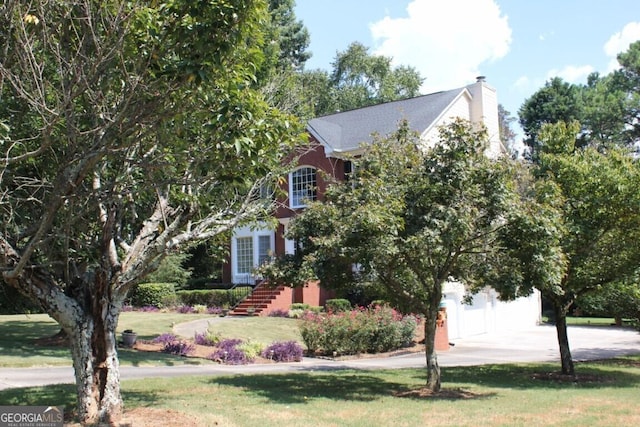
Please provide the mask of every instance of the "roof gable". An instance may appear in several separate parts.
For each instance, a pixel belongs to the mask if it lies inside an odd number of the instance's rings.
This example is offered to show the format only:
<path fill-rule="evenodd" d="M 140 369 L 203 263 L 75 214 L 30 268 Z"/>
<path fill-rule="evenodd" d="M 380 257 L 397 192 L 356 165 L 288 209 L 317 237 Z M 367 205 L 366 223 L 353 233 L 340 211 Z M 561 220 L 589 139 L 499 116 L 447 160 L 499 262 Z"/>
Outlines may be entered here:
<path fill-rule="evenodd" d="M 447 91 L 433 93 L 408 99 L 390 102 L 334 114 L 313 119 L 308 122 L 307 129 L 318 141 L 327 147 L 327 155 L 331 152 L 343 153 L 358 150 L 362 143 L 370 142 L 372 134 L 388 135 L 396 130 L 400 121 L 404 119 L 408 121 L 410 128 L 422 134 L 434 125 L 444 115 L 451 104 L 466 91 L 466 87 Z"/>

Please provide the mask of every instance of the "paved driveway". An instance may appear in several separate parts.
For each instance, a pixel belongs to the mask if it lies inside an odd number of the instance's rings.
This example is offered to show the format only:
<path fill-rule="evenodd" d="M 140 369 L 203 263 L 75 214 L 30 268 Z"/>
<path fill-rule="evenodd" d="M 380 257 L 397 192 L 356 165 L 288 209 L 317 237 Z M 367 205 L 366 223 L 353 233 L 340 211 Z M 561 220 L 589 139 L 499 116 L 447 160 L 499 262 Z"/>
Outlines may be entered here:
<path fill-rule="evenodd" d="M 559 361 L 558 346 L 554 326 L 539 326 L 525 331 L 514 331 L 479 335 L 472 337 L 453 341 L 449 351 L 439 352 L 438 357 L 441 366 L 464 366 L 499 363 Z M 426 366 L 424 353 L 415 353 L 383 358 L 367 358 L 337 361 L 307 358 L 298 363 L 264 364 L 237 366 L 213 365 L 194 365 L 150 367 L 140 367 L 126 366 L 121 367 L 121 379 L 128 379 L 154 377 L 171 377 L 189 375 L 218 375 L 263 373 L 342 369 L 388 369 Z M 568 333 L 573 356 L 576 361 L 606 358 L 623 355 L 640 353 L 640 333 L 632 329 L 612 327 L 570 327 Z M 72 367 L 48 367 L 46 368 L 0 368 L 0 389 L 74 382 Z M 194 331 L 206 330 L 207 320 L 200 324 L 195 322 L 175 326 L 176 333 L 192 338 Z M 232 317 L 216 321 L 236 321 Z"/>

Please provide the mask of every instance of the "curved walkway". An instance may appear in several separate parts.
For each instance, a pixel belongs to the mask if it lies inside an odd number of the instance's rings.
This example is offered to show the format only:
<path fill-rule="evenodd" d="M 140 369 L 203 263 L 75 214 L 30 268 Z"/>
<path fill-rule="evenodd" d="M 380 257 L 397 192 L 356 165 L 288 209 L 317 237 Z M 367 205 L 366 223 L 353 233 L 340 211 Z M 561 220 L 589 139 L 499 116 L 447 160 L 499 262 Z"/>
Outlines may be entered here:
<path fill-rule="evenodd" d="M 526 330 L 483 334 L 463 339 L 453 340 L 451 350 L 437 353 L 440 366 L 465 366 L 500 363 L 535 362 L 560 362 L 555 327 L 551 326 L 539 326 Z M 120 372 L 122 379 L 157 377 L 170 377 L 190 375 L 223 375 L 346 369 L 386 369 L 424 367 L 426 363 L 424 352 L 380 358 L 366 358 L 346 360 L 331 360 L 311 358 L 304 358 L 302 362 L 294 363 L 262 364 L 237 366 L 219 365 L 191 365 L 148 367 L 122 366 Z M 640 353 L 640 333 L 632 329 L 613 327 L 570 327 L 568 331 L 572 354 L 575 361 L 600 359 Z M 49 367 L 45 368 L 0 368 L 0 389 L 74 382 L 73 368 L 69 367 Z M 195 333 L 205 331 L 209 322 L 237 321 L 237 318 L 228 317 L 202 320 L 176 325 L 173 330 L 179 335 L 192 338 Z"/>

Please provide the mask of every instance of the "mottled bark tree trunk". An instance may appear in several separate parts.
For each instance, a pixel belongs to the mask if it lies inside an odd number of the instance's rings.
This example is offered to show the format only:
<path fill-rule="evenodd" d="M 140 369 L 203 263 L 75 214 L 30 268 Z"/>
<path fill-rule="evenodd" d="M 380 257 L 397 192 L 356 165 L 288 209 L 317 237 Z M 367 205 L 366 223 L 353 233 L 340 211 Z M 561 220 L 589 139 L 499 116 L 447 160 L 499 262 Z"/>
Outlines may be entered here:
<path fill-rule="evenodd" d="M 575 375 L 574 365 L 570 349 L 567 331 L 567 311 L 563 304 L 553 302 L 557 335 L 560 353 L 562 373 L 566 375 Z"/>
<path fill-rule="evenodd" d="M 71 351 L 76 381 L 79 416 L 80 422 L 84 425 L 90 425 L 102 422 L 113 424 L 122 418 L 123 404 L 119 381 L 119 364 L 117 354 L 117 343 L 115 333 L 118 317 L 106 304 L 103 313 L 90 313 L 83 319 L 78 319 L 77 327 L 68 332 L 71 344 Z"/>

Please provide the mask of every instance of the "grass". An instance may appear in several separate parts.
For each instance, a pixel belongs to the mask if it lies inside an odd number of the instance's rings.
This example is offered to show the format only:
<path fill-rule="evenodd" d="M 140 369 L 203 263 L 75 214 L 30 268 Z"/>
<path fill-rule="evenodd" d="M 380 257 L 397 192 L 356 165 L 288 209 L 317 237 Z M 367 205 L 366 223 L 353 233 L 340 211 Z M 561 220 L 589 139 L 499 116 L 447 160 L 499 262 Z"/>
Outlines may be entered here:
<path fill-rule="evenodd" d="M 610 326 L 615 324 L 615 318 L 597 317 L 587 317 L 567 316 L 567 325 L 572 326 Z M 553 323 L 548 316 L 543 316 L 542 319 L 543 323 Z M 628 325 L 633 322 L 630 320 L 624 320 L 623 323 Z"/>
<path fill-rule="evenodd" d="M 240 318 L 216 323 L 216 322 L 211 323 L 208 328 L 211 331 L 218 334 L 223 338 L 239 338 L 250 341 L 259 342 L 266 345 L 270 344 L 275 341 L 287 341 L 292 340 L 302 343 L 302 338 L 298 327 L 300 320 L 278 317 L 257 317 L 252 317 Z"/>
<path fill-rule="evenodd" d="M 578 383 L 533 379 L 534 373 L 557 372 L 556 364 L 522 364 L 443 368 L 444 390 L 464 391 L 464 398 L 434 397 L 398 396 L 420 388 L 425 380 L 425 370 L 415 369 L 364 371 L 303 372 L 280 374 L 187 377 L 122 381 L 126 409 L 145 408 L 178 411 L 196 420 L 198 425 L 251 426 L 368 426 L 372 425 L 415 426 L 432 425 L 445 426 L 475 426 L 479 424 L 495 426 L 583 426 L 640 425 L 640 414 L 637 410 L 638 388 L 640 384 L 640 355 L 597 363 L 581 363 L 577 365 L 578 373 L 592 375 L 597 380 Z M 0 400 L 3 404 L 56 405 L 74 408 L 75 398 L 73 386 L 52 386 L 0 391 Z"/>
<path fill-rule="evenodd" d="M 0 367 L 71 366 L 71 357 L 68 347 L 52 347 L 35 345 L 34 341 L 38 339 L 52 336 L 58 332 L 60 328 L 54 320 L 44 313 L 34 315 L 0 315 Z M 140 339 L 151 339 L 165 332 L 170 332 L 174 324 L 211 317 L 211 315 L 198 314 L 125 312 L 120 315 L 119 325 L 117 329 L 118 333 L 126 329 L 132 329 L 136 331 Z M 189 363 L 210 363 L 203 360 L 185 359 L 159 353 L 144 353 L 129 349 L 119 348 L 120 364 L 125 365 L 175 365 Z"/>
<path fill-rule="evenodd" d="M 475 426 L 480 423 L 493 426 L 515 426 L 544 425 L 581 426 L 640 425 L 640 414 L 637 410 L 638 390 L 640 386 L 640 355 L 600 362 L 576 363 L 577 374 L 587 376 L 588 382 L 559 382 L 534 378 L 535 374 L 557 372 L 558 364 L 521 364 L 442 368 L 445 395 L 425 398 L 416 393 L 424 383 L 426 373 L 420 369 L 368 371 L 358 370 L 296 372 L 292 373 L 158 378 L 122 381 L 122 390 L 127 410 L 177 411 L 179 416 L 195 420 L 195 425 L 252 426 L 367 426 L 371 425 L 420 426 L 424 425 Z M 56 334 L 58 325 L 46 315 L 29 316 L 0 316 L 0 366 L 70 365 L 68 349 L 34 347 L 33 340 Z M 266 341 L 294 339 L 297 332 L 296 321 L 279 318 L 248 318 L 211 324 L 224 335 Z M 75 407 L 75 385 L 54 385 L 0 391 L 0 402 L 4 405 L 60 405 L 71 413 Z M 147 339 L 171 330 L 173 324 L 209 317 L 205 315 L 127 312 L 122 314 L 118 330 L 133 329 Z M 120 349 L 121 364 L 183 364 L 186 358 Z"/>

